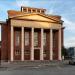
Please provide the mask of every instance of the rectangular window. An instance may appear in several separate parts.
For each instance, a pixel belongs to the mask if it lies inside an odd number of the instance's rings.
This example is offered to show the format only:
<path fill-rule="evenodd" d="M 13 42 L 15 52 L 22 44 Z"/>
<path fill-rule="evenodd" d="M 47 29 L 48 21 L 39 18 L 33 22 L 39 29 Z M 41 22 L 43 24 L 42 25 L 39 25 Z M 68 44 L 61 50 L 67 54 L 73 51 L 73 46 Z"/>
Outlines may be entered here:
<path fill-rule="evenodd" d="M 34 45 L 35 47 L 38 46 L 38 32 L 34 32 Z"/>
<path fill-rule="evenodd" d="M 46 44 L 46 33 L 44 33 L 43 42 L 44 40 L 44 47 Z"/>
<path fill-rule="evenodd" d="M 25 50 L 24 53 L 24 55 L 29 55 L 30 53 L 30 51 L 29 50 Z"/>
<path fill-rule="evenodd" d="M 53 45 L 54 49 L 56 47 L 55 43 L 56 45 L 56 37 L 54 32 L 53 37 Z"/>
<path fill-rule="evenodd" d="M 15 55 L 20 55 L 21 53 L 22 52 L 18 49 L 15 50 Z"/>
<path fill-rule="evenodd" d="M 27 12 L 27 9 L 23 9 L 24 12 Z"/>
<path fill-rule="evenodd" d="M 25 46 L 28 46 L 29 44 L 29 32 L 25 32 Z"/>
<path fill-rule="evenodd" d="M 28 13 L 31 13 L 31 10 L 28 10 Z"/>
<path fill-rule="evenodd" d="M 17 31 L 15 33 L 15 45 L 18 46 L 20 45 L 20 33 L 21 32 Z"/>

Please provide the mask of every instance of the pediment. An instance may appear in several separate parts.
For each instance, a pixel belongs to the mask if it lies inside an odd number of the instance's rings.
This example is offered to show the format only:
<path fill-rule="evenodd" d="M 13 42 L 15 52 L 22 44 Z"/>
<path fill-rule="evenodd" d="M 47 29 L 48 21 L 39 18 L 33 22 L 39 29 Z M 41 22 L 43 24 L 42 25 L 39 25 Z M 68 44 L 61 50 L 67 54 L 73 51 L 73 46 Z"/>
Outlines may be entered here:
<path fill-rule="evenodd" d="M 15 17 L 18 19 L 27 19 L 32 20 L 36 20 L 40 21 L 38 20 L 42 21 L 55 22 L 57 22 L 49 18 L 44 15 L 43 17 L 43 15 L 35 14 L 29 14 L 31 15 L 26 15 Z"/>

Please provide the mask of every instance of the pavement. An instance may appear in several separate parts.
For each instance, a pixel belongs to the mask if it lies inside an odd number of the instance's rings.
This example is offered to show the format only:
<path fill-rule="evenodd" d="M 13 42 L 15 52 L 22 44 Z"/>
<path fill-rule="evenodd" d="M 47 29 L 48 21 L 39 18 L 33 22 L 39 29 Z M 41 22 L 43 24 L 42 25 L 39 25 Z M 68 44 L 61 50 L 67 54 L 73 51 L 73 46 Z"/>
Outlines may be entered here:
<path fill-rule="evenodd" d="M 19 62 L 7 62 L 9 63 L 5 62 L 2 62 L 0 68 L 0 75 L 75 75 L 75 66 L 74 65 L 70 65 L 68 64 L 68 60 L 64 60 L 62 61 L 33 61 L 35 62 L 31 61 Z"/>
<path fill-rule="evenodd" d="M 53 67 L 60 66 L 64 66 L 68 64 L 68 61 L 66 60 L 64 61 L 29 61 L 19 62 L 21 61 L 17 62 L 2 62 L 0 66 L 0 71 L 14 70 L 16 69 L 27 68 L 36 68 L 49 67 Z"/>

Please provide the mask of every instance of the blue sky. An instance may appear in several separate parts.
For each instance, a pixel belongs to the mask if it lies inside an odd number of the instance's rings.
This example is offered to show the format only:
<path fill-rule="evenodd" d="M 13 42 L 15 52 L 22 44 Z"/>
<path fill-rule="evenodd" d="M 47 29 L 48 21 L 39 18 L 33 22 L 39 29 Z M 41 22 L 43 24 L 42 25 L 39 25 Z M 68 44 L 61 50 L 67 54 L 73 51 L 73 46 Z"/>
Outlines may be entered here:
<path fill-rule="evenodd" d="M 20 10 L 20 7 L 23 6 L 36 7 L 43 8 L 47 9 L 47 12 L 45 13 L 51 14 L 58 15 L 62 16 L 62 20 L 64 21 L 65 30 L 64 31 L 64 43 L 65 47 L 75 46 L 75 0 L 0 0 L 0 21 L 4 21 L 8 18 L 7 11 L 8 10 Z M 1 31 L 0 33 L 1 35 Z M 1 40 L 1 36 L 0 38 Z"/>

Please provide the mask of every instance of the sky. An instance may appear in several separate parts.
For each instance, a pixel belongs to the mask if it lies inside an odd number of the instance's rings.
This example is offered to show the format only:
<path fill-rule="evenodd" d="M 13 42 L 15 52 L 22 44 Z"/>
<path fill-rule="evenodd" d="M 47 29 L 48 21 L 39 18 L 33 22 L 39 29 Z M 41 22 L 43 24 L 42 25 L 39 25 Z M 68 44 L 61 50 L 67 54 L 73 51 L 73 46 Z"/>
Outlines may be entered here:
<path fill-rule="evenodd" d="M 23 6 L 28 6 L 26 7 L 30 6 L 28 7 L 44 8 L 47 9 L 47 12 L 45 13 L 50 14 L 59 15 L 63 18 L 62 19 L 64 22 L 63 26 L 65 27 L 64 32 L 64 46 L 67 47 L 75 47 L 75 0 L 0 0 L 0 21 L 6 21 L 6 20 L 8 17 L 7 10 L 20 10 L 20 7 Z M 1 39 L 1 27 L 0 29 L 0 41 Z"/>

